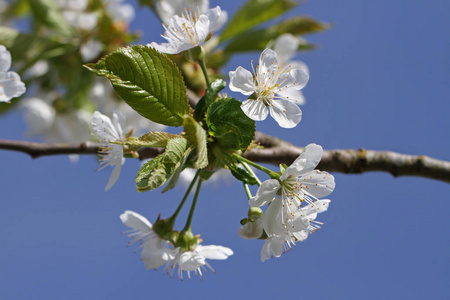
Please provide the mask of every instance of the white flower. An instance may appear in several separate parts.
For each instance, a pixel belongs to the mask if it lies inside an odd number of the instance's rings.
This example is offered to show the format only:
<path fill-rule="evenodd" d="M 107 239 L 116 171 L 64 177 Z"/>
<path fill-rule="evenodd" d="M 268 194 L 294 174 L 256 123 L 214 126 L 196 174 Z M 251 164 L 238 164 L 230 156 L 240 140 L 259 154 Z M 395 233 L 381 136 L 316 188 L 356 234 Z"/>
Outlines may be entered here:
<path fill-rule="evenodd" d="M 202 276 L 202 269 L 206 272 L 205 264 L 211 271 L 215 272 L 211 265 L 205 260 L 207 259 L 224 260 L 233 255 L 233 251 L 229 248 L 221 246 L 213 245 L 206 246 L 198 245 L 192 250 L 190 251 L 179 252 L 170 264 L 171 274 L 173 274 L 173 270 L 178 267 L 178 275 L 180 279 L 183 279 L 183 272 L 186 271 L 190 280 L 191 277 L 190 272 L 194 271 L 194 274 Z"/>
<path fill-rule="evenodd" d="M 103 0 L 110 15 L 111 15 L 112 19 L 116 21 L 129 23 L 133 20 L 135 16 L 135 12 L 133 6 L 130 4 L 122 4 L 123 0 Z"/>
<path fill-rule="evenodd" d="M 263 261 L 273 255 L 276 257 L 280 256 L 282 251 L 290 248 L 297 241 L 303 241 L 309 233 L 320 227 L 316 224 L 322 224 L 319 222 L 314 223 L 317 214 L 327 210 L 330 200 L 319 200 L 318 198 L 324 197 L 328 195 L 333 191 L 335 186 L 334 177 L 326 172 L 322 172 L 315 169 L 323 154 L 323 150 L 321 146 L 315 144 L 311 144 L 306 147 L 304 152 L 295 160 L 293 164 L 286 169 L 279 179 L 271 179 L 262 183 L 254 197 L 249 200 L 249 206 L 259 206 L 270 204 L 263 216 L 262 220 L 264 229 L 269 238 L 263 247 L 261 258 Z M 281 194 L 281 197 L 275 197 Z"/>
<path fill-rule="evenodd" d="M 330 200 L 326 199 L 322 200 L 318 200 L 307 206 L 299 209 L 294 212 L 290 211 L 288 207 L 283 206 L 283 200 L 279 197 L 272 201 L 263 216 L 263 227 L 268 237 L 261 251 L 261 259 L 263 262 L 273 256 L 278 258 L 284 252 L 288 252 L 297 241 L 303 241 L 307 238 L 309 233 L 321 228 L 322 222 L 315 221 L 318 213 L 325 212 L 328 208 Z"/>
<path fill-rule="evenodd" d="M 309 70 L 306 64 L 301 61 L 294 61 L 290 60 L 296 55 L 299 46 L 301 42 L 300 38 L 294 36 L 291 34 L 287 33 L 279 36 L 275 41 L 273 49 L 278 55 L 278 65 L 280 68 L 280 70 L 283 70 L 290 65 L 292 69 L 293 68 L 298 68 L 303 69 L 309 76 Z M 291 90 L 284 94 L 289 93 L 289 99 L 297 99 L 297 104 L 301 105 L 305 103 L 305 99 L 301 90 Z"/>
<path fill-rule="evenodd" d="M 177 252 L 176 250 L 167 247 L 167 242 L 161 238 L 153 231 L 151 223 L 146 218 L 139 214 L 132 211 L 125 211 L 120 217 L 123 223 L 128 227 L 132 228 L 132 232 L 128 236 L 132 239 L 129 245 L 136 242 L 141 242 L 140 248 L 142 248 L 141 258 L 144 263 L 146 269 L 156 269 L 162 265 L 167 263 L 174 259 Z"/>
<path fill-rule="evenodd" d="M 20 76 L 16 72 L 8 71 L 11 66 L 11 55 L 9 51 L 2 45 L 0 45 L 0 102 L 8 102 L 13 98 L 18 97 L 23 94 L 26 90 L 25 85 L 21 80 Z"/>
<path fill-rule="evenodd" d="M 197 10 L 201 13 L 206 13 L 209 8 L 209 0 L 160 0 L 156 1 L 155 8 L 157 13 L 161 20 L 165 23 L 169 23 L 171 17 L 175 15 L 180 15 L 186 10 Z M 213 31 L 219 30 L 226 22 L 228 18 L 226 11 L 221 11 L 221 13 L 218 20 L 211 29 Z"/>
<path fill-rule="evenodd" d="M 191 10 L 186 10 L 180 15 L 175 15 L 170 18 L 168 25 L 163 25 L 165 29 L 165 35 L 161 37 L 166 39 L 169 43 L 158 44 L 154 42 L 147 45 L 163 53 L 176 54 L 192 48 L 202 44 L 206 41 L 210 34 L 216 27 L 220 20 L 221 10 L 218 5 L 216 8 L 210 9 L 204 13 L 200 13 L 199 9 L 193 11 Z"/>
<path fill-rule="evenodd" d="M 98 57 L 100 54 L 102 50 L 103 46 L 101 42 L 92 38 L 85 43 L 81 45 L 80 49 L 80 53 L 82 57 L 83 62 L 89 62 Z"/>
<path fill-rule="evenodd" d="M 88 31 L 93 29 L 97 24 L 97 17 L 96 13 L 85 12 L 88 6 L 88 0 L 57 0 L 56 3 L 60 8 L 63 16 L 69 24 L 75 28 L 84 30 Z"/>
<path fill-rule="evenodd" d="M 298 100 L 290 97 L 292 91 L 296 91 L 302 89 L 308 81 L 309 75 L 304 69 L 291 66 L 281 69 L 278 64 L 277 53 L 270 49 L 265 49 L 262 53 L 259 59 L 259 64 L 255 73 L 255 79 L 250 71 L 245 69 L 240 66 L 234 71 L 229 71 L 230 81 L 230 90 L 249 96 L 255 94 L 241 104 L 241 108 L 248 117 L 256 121 L 260 121 L 266 119 L 269 110 L 271 115 L 281 127 L 288 128 L 294 127 L 301 121 L 302 113 L 299 107 L 297 106 Z"/>
<path fill-rule="evenodd" d="M 319 163 L 323 153 L 323 149 L 320 145 L 310 144 L 305 147 L 305 151 L 286 169 L 279 179 L 270 179 L 263 182 L 259 188 L 256 195 L 249 200 L 249 205 L 259 207 L 270 203 L 278 193 L 281 193 L 283 205 L 287 207 L 292 212 L 300 208 L 303 202 L 305 202 L 310 205 L 319 198 L 329 195 L 334 189 L 335 185 L 334 178 L 331 174 L 314 169 Z"/>
<path fill-rule="evenodd" d="M 46 142 L 54 143 L 80 143 L 89 139 L 90 115 L 88 112 L 80 110 L 73 111 L 58 115 L 52 105 L 45 101 L 39 98 L 25 98 L 20 102 L 20 106 L 24 113 L 24 117 L 28 127 L 27 134 L 31 136 L 42 136 Z"/>
<path fill-rule="evenodd" d="M 93 113 L 92 123 L 95 134 L 100 138 L 100 142 L 104 143 L 104 148 L 99 152 L 100 160 L 100 170 L 108 166 L 115 166 L 105 189 L 106 192 L 112 187 L 117 180 L 120 174 L 122 164 L 126 161 L 123 155 L 123 149 L 122 145 L 108 143 L 111 141 L 124 141 L 123 129 L 123 118 L 118 114 L 114 112 L 112 120 L 108 117 L 97 111 Z"/>

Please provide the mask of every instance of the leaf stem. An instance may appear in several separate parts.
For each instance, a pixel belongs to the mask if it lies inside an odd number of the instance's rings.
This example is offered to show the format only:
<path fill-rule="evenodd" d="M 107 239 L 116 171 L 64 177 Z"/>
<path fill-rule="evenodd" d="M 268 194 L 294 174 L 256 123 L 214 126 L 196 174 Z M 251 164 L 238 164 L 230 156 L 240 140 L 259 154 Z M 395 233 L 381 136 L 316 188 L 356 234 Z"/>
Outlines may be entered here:
<path fill-rule="evenodd" d="M 184 232 L 191 231 L 191 224 L 193 216 L 197 202 L 198 197 L 200 190 L 202 182 L 202 179 L 199 179 L 197 185 L 197 186 L 194 197 L 189 214 L 186 224 L 183 230 L 181 231 Z M 197 173 L 199 172 L 198 170 Z"/>
<path fill-rule="evenodd" d="M 205 62 L 205 57 L 203 54 L 201 61 L 200 59 L 199 64 L 201 68 L 205 78 L 206 84 L 207 85 L 206 88 L 209 88 L 210 86 L 210 81 Z"/>
<path fill-rule="evenodd" d="M 177 216 L 181 210 L 183 206 L 193 187 L 199 175 L 200 170 L 197 170 L 197 171 L 184 196 L 177 209 L 173 215 L 169 218 L 169 222 L 174 223 Z"/>
<path fill-rule="evenodd" d="M 250 167 L 246 162 L 241 162 L 241 163 L 247 171 L 248 172 L 254 177 L 256 181 L 258 186 L 262 185 L 261 184 L 261 182 L 258 177 L 253 171 Z"/>
<path fill-rule="evenodd" d="M 253 197 L 249 188 L 248 184 L 244 183 L 243 186 L 244 184 L 244 188 L 246 192 L 247 196 L 249 200 Z"/>
<path fill-rule="evenodd" d="M 256 163 L 241 156 L 235 153 L 234 152 L 232 156 L 242 163 L 246 163 L 267 174 L 273 179 L 277 179 L 281 176 L 280 175 L 273 171 Z"/>

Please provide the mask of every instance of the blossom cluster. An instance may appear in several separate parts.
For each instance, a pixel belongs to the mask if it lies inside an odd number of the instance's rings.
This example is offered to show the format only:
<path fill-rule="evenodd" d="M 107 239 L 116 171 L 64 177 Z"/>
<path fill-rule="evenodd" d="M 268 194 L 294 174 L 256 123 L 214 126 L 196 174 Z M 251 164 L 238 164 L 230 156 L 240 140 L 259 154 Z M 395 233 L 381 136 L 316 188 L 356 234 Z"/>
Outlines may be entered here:
<path fill-rule="evenodd" d="M 214 272 L 214 270 L 206 259 L 223 260 L 234 254 L 230 248 L 214 245 L 205 246 L 198 244 L 187 250 L 183 250 L 179 247 L 175 248 L 168 242 L 162 238 L 154 231 L 151 223 L 144 216 L 132 211 L 126 211 L 119 217 L 126 226 L 131 228 L 128 237 L 131 237 L 130 245 L 136 242 L 140 243 L 140 248 L 142 248 L 141 259 L 144 263 L 146 269 L 156 269 L 165 265 L 164 271 L 172 277 L 174 270 L 178 268 L 178 277 L 183 280 L 183 272 L 187 272 L 188 278 L 191 278 L 191 273 L 202 275 L 202 269 L 205 273 L 207 267 Z"/>

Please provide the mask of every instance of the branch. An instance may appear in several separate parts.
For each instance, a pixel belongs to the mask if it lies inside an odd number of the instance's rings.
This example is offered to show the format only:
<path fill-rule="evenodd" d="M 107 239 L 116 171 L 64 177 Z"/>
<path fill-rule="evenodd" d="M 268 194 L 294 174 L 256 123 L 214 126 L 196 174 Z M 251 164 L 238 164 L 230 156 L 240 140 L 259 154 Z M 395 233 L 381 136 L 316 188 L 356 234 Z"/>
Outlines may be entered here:
<path fill-rule="evenodd" d="M 338 172 L 350 174 L 358 174 L 373 171 L 387 172 L 391 174 L 395 177 L 400 176 L 418 176 L 442 181 L 450 183 L 450 162 L 440 160 L 424 156 L 416 156 L 397 153 L 389 151 L 378 151 L 361 149 L 357 150 L 347 149 L 340 149 L 338 150 L 325 150 L 318 169 L 331 172 Z M 253 149 L 245 152 L 244 156 L 256 162 L 273 164 L 277 165 L 282 163 L 290 164 L 303 152 L 304 148 L 296 146 L 281 139 L 264 134 L 260 132 L 256 132 L 256 141 L 265 148 Z M 41 156 L 64 154 L 92 154 L 97 153 L 100 145 L 92 142 L 87 142 L 80 144 L 48 144 L 20 141 L 0 140 L 0 149 L 10 150 L 23 152 L 28 154 L 33 158 L 37 158 Z M 155 157 L 163 151 L 161 148 L 142 148 L 138 151 L 141 159 L 146 159 Z"/>

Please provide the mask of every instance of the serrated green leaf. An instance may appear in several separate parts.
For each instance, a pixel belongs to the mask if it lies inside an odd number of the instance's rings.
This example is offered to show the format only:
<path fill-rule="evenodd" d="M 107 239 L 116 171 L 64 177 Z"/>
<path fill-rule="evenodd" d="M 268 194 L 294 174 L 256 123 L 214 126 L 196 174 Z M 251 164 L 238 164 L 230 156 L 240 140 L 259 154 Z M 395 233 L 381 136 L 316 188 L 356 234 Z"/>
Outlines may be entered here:
<path fill-rule="evenodd" d="M 187 136 L 188 140 L 195 146 L 197 153 L 197 158 L 194 163 L 194 167 L 198 169 L 205 168 L 208 164 L 207 139 L 207 135 L 205 130 L 201 126 L 201 125 L 196 122 L 195 119 L 189 116 L 185 116 L 183 126 Z"/>
<path fill-rule="evenodd" d="M 250 31 L 241 34 L 231 41 L 231 43 L 227 45 L 225 52 L 230 53 L 237 52 L 256 51 L 265 49 L 270 41 L 285 33 L 290 33 L 294 35 L 300 35 L 328 29 L 330 27 L 328 24 L 320 22 L 308 17 L 293 17 L 278 24 L 262 29 Z M 299 45 L 300 50 L 302 50 L 314 48 L 314 46 L 306 42 Z"/>
<path fill-rule="evenodd" d="M 140 137 L 136 139 L 132 139 L 122 142 L 115 142 L 113 143 L 131 146 L 142 147 L 166 147 L 169 140 L 181 137 L 179 135 L 175 135 L 170 133 L 157 131 L 152 131 L 154 132 L 149 132 Z"/>
<path fill-rule="evenodd" d="M 223 98 L 211 105 L 207 112 L 206 120 L 209 132 L 209 134 L 216 138 L 221 149 L 230 151 L 237 150 L 245 151 L 247 147 L 253 139 L 255 132 L 255 122 L 246 116 L 240 107 L 241 102 L 233 98 Z"/>
<path fill-rule="evenodd" d="M 144 165 L 139 171 L 135 180 L 137 184 L 137 190 L 141 192 L 155 189 L 163 185 L 172 175 L 185 159 L 184 157 L 189 154 L 190 145 L 188 141 L 181 137 L 172 139 L 167 142 L 166 151 Z"/>
<path fill-rule="evenodd" d="M 185 83 L 182 76 L 177 66 L 165 55 L 149 47 L 137 45 L 120 49 L 103 58 L 96 64 L 90 64 L 85 66 L 98 75 L 107 77 L 112 83 L 115 90 L 124 100 L 129 105 L 140 114 L 146 118 L 158 123 L 170 126 L 179 126 L 183 124 L 183 116 L 190 113 Z"/>
<path fill-rule="evenodd" d="M 288 0 L 249 0 L 243 5 L 229 22 L 223 31 L 220 37 L 221 42 L 248 30 L 264 22 L 279 16 L 298 5 L 296 2 Z"/>
<path fill-rule="evenodd" d="M 54 0 L 30 0 L 28 1 L 34 17 L 34 20 L 37 26 L 43 25 L 53 30 L 56 34 L 67 37 L 72 35 L 73 31 L 65 19 L 61 14 L 58 6 Z"/>
<path fill-rule="evenodd" d="M 173 189 L 176 185 L 179 179 L 180 173 L 184 170 L 186 161 L 188 158 L 192 150 L 192 147 L 189 147 L 185 152 L 183 155 L 182 159 L 177 165 L 169 181 L 162 192 L 163 193 L 167 192 L 168 190 Z"/>
<path fill-rule="evenodd" d="M 202 122 L 205 116 L 206 112 L 209 107 L 216 99 L 218 94 L 221 90 L 225 88 L 226 84 L 224 80 L 220 79 L 216 79 L 218 80 L 213 81 L 210 87 L 209 87 L 205 90 L 205 94 L 198 102 L 195 108 L 194 115 L 194 119 L 198 122 Z"/>

